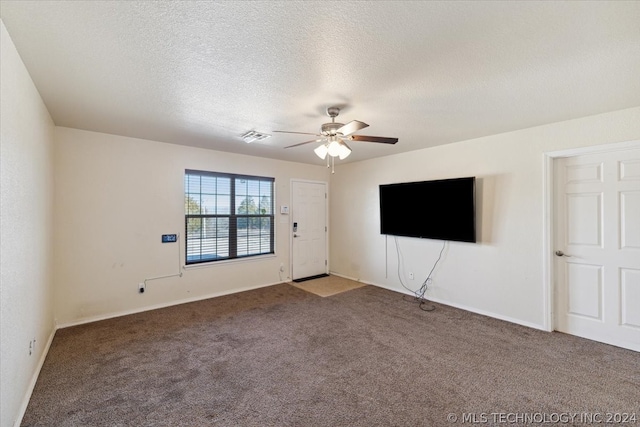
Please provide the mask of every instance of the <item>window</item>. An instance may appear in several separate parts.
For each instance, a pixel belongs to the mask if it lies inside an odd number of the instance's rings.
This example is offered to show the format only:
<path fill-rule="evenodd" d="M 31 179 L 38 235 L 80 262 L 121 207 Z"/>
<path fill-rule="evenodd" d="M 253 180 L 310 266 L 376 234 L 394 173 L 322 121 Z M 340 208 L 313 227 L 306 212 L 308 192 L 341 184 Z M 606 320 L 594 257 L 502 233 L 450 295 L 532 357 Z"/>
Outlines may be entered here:
<path fill-rule="evenodd" d="M 274 253 L 274 179 L 270 178 L 190 170 L 185 170 L 185 205 L 186 265 L 261 255 Z"/>

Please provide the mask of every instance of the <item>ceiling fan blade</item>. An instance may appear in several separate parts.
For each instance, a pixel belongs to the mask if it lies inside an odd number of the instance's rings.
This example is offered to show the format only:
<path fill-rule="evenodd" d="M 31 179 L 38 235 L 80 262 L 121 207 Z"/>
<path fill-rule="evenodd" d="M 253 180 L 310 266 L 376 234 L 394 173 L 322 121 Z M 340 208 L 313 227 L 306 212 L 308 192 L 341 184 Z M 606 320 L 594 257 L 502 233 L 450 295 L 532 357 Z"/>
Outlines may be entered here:
<path fill-rule="evenodd" d="M 313 135 L 317 136 L 321 136 L 320 134 L 314 133 L 301 132 L 289 131 L 283 131 L 275 130 L 271 132 L 278 133 L 283 133 L 296 134 Z"/>
<path fill-rule="evenodd" d="M 291 148 L 303 145 L 310 143 L 317 142 L 321 142 L 321 139 L 316 139 L 318 140 L 313 140 L 307 141 L 292 145 L 283 148 L 286 148 L 284 149 Z"/>
<path fill-rule="evenodd" d="M 381 143 L 394 144 L 398 142 L 398 138 L 393 138 L 373 136 L 355 135 L 351 135 L 348 140 L 370 142 Z"/>
<path fill-rule="evenodd" d="M 369 125 L 363 122 L 355 120 L 353 120 L 336 130 L 337 133 L 341 133 L 343 136 L 347 136 L 361 129 L 368 127 Z"/>

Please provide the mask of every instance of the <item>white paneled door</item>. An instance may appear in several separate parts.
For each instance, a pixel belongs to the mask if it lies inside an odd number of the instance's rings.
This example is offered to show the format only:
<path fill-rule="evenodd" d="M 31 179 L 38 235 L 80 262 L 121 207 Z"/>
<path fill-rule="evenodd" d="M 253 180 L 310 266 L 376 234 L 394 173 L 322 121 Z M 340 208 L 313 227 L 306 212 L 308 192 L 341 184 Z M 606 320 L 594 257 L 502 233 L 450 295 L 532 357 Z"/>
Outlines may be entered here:
<path fill-rule="evenodd" d="M 555 237 L 555 328 L 559 331 L 635 350 L 640 352 L 640 148 L 556 159 L 554 163 L 555 201 L 554 233 Z"/>
<path fill-rule="evenodd" d="M 292 188 L 291 230 L 292 236 L 292 279 L 296 280 L 326 274 L 328 269 L 327 262 L 327 194 L 326 183 L 298 181 L 292 181 Z"/>

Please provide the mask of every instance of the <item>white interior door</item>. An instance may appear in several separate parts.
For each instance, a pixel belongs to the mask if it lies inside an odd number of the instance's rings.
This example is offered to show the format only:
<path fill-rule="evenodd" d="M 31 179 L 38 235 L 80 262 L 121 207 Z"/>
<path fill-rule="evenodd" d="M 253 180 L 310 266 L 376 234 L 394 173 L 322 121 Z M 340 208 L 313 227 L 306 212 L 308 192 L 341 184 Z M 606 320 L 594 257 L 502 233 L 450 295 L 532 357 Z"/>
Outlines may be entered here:
<path fill-rule="evenodd" d="M 327 196 L 326 183 L 292 181 L 291 231 L 292 235 L 292 279 L 296 280 L 328 273 L 327 272 Z"/>
<path fill-rule="evenodd" d="M 555 201 L 554 231 L 555 235 L 555 328 L 559 331 L 635 350 L 640 352 L 640 149 L 625 150 L 556 159 L 554 163 Z"/>

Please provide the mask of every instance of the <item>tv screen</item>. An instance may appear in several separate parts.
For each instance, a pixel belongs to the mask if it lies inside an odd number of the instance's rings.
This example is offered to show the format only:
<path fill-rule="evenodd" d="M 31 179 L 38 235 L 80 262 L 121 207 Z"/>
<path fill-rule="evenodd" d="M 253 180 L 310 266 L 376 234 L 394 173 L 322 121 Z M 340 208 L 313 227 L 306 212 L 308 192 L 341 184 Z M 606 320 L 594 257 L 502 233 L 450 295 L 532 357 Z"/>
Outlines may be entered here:
<path fill-rule="evenodd" d="M 380 201 L 381 234 L 465 242 L 476 242 L 475 218 L 475 177 L 466 177 L 461 178 L 379 185 Z"/>

